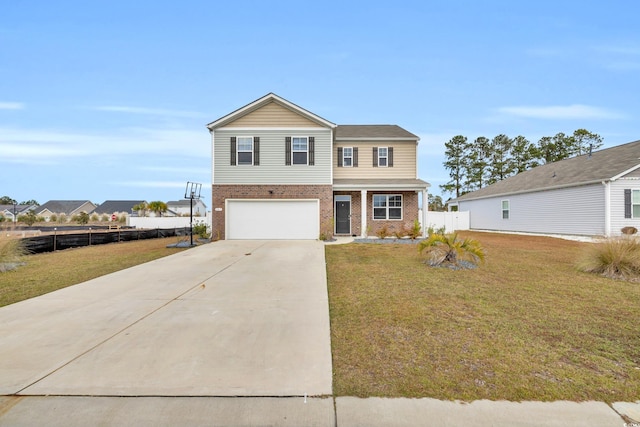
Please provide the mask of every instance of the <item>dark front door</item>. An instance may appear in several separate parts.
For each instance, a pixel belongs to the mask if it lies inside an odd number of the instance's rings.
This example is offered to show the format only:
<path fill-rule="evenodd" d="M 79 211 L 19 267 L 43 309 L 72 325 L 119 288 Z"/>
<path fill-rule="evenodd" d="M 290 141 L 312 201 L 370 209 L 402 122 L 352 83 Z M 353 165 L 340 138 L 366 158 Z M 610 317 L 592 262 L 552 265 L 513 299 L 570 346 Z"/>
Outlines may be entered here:
<path fill-rule="evenodd" d="M 350 201 L 336 201 L 335 207 L 336 229 L 336 234 L 351 234 L 350 219 Z"/>

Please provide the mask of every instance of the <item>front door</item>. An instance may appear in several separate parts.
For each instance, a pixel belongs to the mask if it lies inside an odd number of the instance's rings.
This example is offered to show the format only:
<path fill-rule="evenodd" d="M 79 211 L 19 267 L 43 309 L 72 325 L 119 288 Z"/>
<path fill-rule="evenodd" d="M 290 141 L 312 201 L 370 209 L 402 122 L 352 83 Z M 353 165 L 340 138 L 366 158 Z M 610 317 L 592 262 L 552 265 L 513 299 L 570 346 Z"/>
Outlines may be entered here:
<path fill-rule="evenodd" d="M 351 212 L 350 201 L 342 200 L 336 200 L 335 205 L 335 210 L 336 234 L 351 234 L 350 220 Z"/>

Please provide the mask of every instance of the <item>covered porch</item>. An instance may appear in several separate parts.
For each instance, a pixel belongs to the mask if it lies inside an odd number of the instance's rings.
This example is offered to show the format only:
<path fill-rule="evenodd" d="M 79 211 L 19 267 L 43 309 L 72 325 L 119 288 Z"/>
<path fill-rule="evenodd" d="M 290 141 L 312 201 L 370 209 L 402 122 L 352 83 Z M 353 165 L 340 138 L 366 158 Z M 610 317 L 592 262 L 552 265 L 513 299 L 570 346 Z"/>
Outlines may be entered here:
<path fill-rule="evenodd" d="M 360 179 L 335 179 L 333 185 L 333 194 L 334 214 L 333 218 L 335 235 L 346 235 L 358 237 L 364 237 L 376 235 L 381 228 L 386 227 L 391 234 L 402 228 L 411 228 L 415 220 L 421 221 L 424 236 L 426 220 L 429 183 L 418 179 L 390 179 L 382 180 Z M 419 217 L 420 200 L 422 203 L 422 218 Z"/>

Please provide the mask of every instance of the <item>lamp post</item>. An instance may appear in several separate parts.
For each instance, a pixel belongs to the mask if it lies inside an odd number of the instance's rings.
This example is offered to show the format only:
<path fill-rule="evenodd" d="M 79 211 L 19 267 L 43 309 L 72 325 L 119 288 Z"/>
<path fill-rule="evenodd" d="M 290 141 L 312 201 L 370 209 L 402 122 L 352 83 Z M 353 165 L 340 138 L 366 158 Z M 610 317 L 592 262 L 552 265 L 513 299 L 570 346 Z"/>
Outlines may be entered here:
<path fill-rule="evenodd" d="M 17 215 L 16 217 L 17 204 L 15 201 L 13 204 L 13 222 L 16 223 L 17 223 Z"/>
<path fill-rule="evenodd" d="M 54 227 L 54 234 L 53 245 L 53 249 L 54 253 L 56 251 L 57 237 L 57 227 Z"/>

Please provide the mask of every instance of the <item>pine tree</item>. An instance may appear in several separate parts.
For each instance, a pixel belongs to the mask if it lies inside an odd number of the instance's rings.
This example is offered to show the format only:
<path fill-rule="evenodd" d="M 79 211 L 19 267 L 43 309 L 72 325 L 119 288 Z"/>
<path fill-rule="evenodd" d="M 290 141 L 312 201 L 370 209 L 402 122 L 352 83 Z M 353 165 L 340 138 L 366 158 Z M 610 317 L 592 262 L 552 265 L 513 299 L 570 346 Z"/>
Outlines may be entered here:
<path fill-rule="evenodd" d="M 456 198 L 463 194 L 462 187 L 465 180 L 464 176 L 466 169 L 466 157 L 468 149 L 467 137 L 461 135 L 457 135 L 447 142 L 445 144 L 445 153 L 447 160 L 443 164 L 445 168 L 449 171 L 450 181 L 445 184 L 440 186 L 442 190 L 454 194 Z"/>

